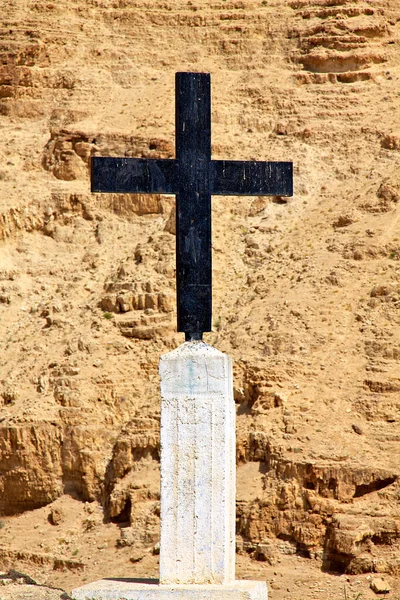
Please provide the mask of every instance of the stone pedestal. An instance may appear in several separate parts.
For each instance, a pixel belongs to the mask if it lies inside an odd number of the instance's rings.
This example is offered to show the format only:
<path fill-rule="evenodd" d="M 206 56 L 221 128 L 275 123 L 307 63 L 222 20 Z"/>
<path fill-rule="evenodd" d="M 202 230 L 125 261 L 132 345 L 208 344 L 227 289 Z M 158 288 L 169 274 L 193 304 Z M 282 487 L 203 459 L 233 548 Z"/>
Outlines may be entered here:
<path fill-rule="evenodd" d="M 235 409 L 233 397 L 232 366 L 230 358 L 203 342 L 192 341 L 163 356 L 160 362 L 161 392 L 161 503 L 160 536 L 160 580 L 105 579 L 72 591 L 73 600 L 267 600 L 267 588 L 264 582 L 235 580 Z"/>
<path fill-rule="evenodd" d="M 188 342 L 161 358 L 160 365 L 161 389 L 161 496 L 160 583 L 184 584 L 227 583 L 234 580 L 235 544 L 235 410 L 234 402 L 231 359 L 214 348 L 202 342 Z"/>

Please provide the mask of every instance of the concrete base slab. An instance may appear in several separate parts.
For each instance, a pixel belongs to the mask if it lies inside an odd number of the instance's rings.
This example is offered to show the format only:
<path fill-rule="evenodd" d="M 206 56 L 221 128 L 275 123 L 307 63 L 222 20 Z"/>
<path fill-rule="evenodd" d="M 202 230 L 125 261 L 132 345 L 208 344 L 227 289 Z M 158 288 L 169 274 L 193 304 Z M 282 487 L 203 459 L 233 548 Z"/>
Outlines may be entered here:
<path fill-rule="evenodd" d="M 105 579 L 88 584 L 72 591 L 71 596 L 74 600 L 268 600 L 268 595 L 266 583 L 262 581 L 239 580 L 228 584 L 193 584 L 177 585 L 159 584 L 159 580 L 145 579 L 120 579 Z"/>

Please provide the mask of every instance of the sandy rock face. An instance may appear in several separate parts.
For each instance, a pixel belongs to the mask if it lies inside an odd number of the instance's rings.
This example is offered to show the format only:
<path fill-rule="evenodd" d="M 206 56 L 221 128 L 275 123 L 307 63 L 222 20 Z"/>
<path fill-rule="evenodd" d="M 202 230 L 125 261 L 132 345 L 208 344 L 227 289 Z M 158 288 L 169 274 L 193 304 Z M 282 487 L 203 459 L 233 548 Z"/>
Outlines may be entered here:
<path fill-rule="evenodd" d="M 13 514 L 45 505 L 56 499 L 63 491 L 61 461 L 61 431 L 57 425 L 40 423 L 20 426 L 1 427 L 0 432 L 0 446 L 1 458 L 0 467 L 3 473 L 1 481 L 1 493 L 0 510 L 2 514 Z"/>
<path fill-rule="evenodd" d="M 241 564 L 250 556 L 258 569 L 279 567 L 279 562 L 307 556 L 308 564 L 349 574 L 399 573 L 399 392 L 400 331 L 399 148 L 399 9 L 395 2 L 300 0 L 289 1 L 137 2 L 18 2 L 2 0 L 1 19 L 4 31 L 0 72 L 0 237 L 2 248 L 0 255 L 0 510 L 10 528 L 5 538 L 12 547 L 13 531 L 24 540 L 6 560 L 25 561 L 51 573 L 61 546 L 66 573 L 90 558 L 80 560 L 69 533 L 57 534 L 46 553 L 38 531 L 22 535 L 17 520 L 54 502 L 98 502 L 105 517 L 78 526 L 88 539 L 114 526 L 120 555 L 135 551 L 135 566 L 145 576 L 158 539 L 159 497 L 158 480 L 159 356 L 183 342 L 175 330 L 175 272 L 174 197 L 165 195 L 91 194 L 88 181 L 91 156 L 174 158 L 174 79 L 176 71 L 204 71 L 212 74 L 213 159 L 294 160 L 295 194 L 293 198 L 213 197 L 213 331 L 205 336 L 207 342 L 233 357 L 237 421 L 237 547 Z"/>

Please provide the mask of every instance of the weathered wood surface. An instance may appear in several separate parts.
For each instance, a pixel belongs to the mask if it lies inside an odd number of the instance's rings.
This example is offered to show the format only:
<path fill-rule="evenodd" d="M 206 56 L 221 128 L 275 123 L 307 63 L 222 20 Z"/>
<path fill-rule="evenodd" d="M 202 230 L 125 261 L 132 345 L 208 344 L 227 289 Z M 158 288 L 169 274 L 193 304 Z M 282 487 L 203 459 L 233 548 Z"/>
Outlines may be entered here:
<path fill-rule="evenodd" d="M 92 192 L 133 193 L 163 193 L 176 195 L 176 250 L 177 330 L 186 333 L 186 339 L 202 339 L 202 333 L 212 329 L 212 267 L 211 244 L 211 198 L 212 194 L 225 195 L 266 195 L 289 196 L 293 195 L 293 165 L 289 162 L 227 161 L 211 159 L 211 83 L 209 73 L 176 73 L 176 159 L 156 159 L 114 158 L 93 157 L 92 162 Z"/>

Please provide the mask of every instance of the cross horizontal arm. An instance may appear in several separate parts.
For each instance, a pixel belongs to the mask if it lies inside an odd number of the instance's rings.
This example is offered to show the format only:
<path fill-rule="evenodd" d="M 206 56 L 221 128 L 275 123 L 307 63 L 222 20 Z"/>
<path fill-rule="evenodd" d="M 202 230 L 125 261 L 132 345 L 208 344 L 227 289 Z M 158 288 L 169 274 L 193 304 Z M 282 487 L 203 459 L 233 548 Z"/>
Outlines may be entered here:
<path fill-rule="evenodd" d="M 293 196 L 293 163 L 289 162 L 232 161 L 213 160 L 210 164 L 211 193 L 215 195 L 260 195 Z"/>
<path fill-rule="evenodd" d="M 172 159 L 148 159 L 126 158 L 92 157 L 91 192 L 128 193 L 153 193 L 176 194 L 176 161 Z"/>

